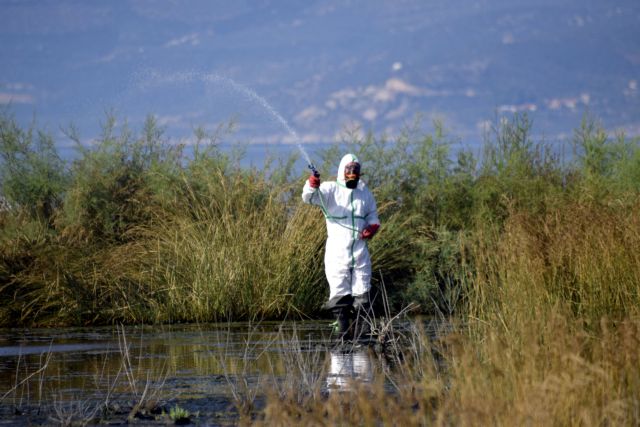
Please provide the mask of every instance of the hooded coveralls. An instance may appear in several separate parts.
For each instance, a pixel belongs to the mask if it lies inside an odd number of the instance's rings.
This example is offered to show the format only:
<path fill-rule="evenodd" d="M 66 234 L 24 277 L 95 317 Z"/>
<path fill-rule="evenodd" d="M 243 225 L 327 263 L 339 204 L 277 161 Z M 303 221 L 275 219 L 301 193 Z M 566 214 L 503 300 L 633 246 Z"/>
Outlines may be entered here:
<path fill-rule="evenodd" d="M 326 276 L 330 287 L 329 306 L 343 296 L 351 295 L 355 297 L 363 295 L 370 290 L 371 268 L 371 263 L 366 241 L 359 237 L 364 228 L 373 224 L 379 224 L 375 199 L 363 181 L 359 180 L 357 187 L 353 190 L 345 187 L 344 170 L 346 165 L 351 162 L 359 162 L 355 155 L 347 154 L 342 159 L 338 168 L 337 181 L 333 182 L 322 182 L 318 189 L 311 188 L 307 179 L 303 189 L 302 198 L 304 202 L 320 206 L 325 216 L 328 235 L 327 239 L 324 259 Z"/>

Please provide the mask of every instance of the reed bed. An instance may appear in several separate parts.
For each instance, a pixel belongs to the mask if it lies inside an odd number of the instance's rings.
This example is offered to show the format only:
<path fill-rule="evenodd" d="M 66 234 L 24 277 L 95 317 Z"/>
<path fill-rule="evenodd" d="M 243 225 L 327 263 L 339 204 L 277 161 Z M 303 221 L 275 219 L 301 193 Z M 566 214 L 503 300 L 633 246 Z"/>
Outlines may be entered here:
<path fill-rule="evenodd" d="M 210 204 L 197 203 L 197 195 L 189 194 L 190 209 L 179 211 L 161 220 L 161 224 L 148 232 L 147 248 L 155 283 L 163 283 L 165 321 L 201 321 L 215 319 L 268 318 L 281 317 L 291 310 L 295 314 L 309 311 L 316 300 L 312 297 L 322 292 L 321 269 L 311 258 L 322 244 L 322 225 L 319 218 L 303 207 L 298 207 L 290 214 L 287 205 L 278 200 L 279 193 L 265 193 L 260 204 L 250 205 L 255 193 L 232 182 L 228 189 L 220 188 L 218 193 L 207 196 Z"/>
<path fill-rule="evenodd" d="M 638 356 L 633 349 L 638 339 L 638 277 L 640 266 L 635 250 L 639 228 L 636 202 L 632 200 L 626 206 L 571 202 L 541 217 L 514 212 L 507 221 L 503 233 L 494 234 L 493 245 L 479 247 L 476 264 L 478 273 L 471 288 L 469 308 L 469 323 L 462 342 L 466 347 L 454 346 L 453 356 L 457 362 L 451 365 L 454 378 L 451 391 L 456 403 L 470 410 L 458 418 L 461 424 L 473 424 L 474 420 L 483 420 L 484 424 L 519 424 L 600 425 L 604 424 L 631 425 L 638 423 L 638 371 L 633 366 Z"/>

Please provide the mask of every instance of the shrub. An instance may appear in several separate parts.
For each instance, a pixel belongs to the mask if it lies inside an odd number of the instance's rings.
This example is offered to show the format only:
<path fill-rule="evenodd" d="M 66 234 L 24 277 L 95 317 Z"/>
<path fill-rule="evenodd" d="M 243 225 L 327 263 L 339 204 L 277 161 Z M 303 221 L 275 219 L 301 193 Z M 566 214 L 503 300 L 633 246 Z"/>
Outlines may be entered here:
<path fill-rule="evenodd" d="M 108 115 L 102 131 L 102 136 L 91 147 L 85 147 L 80 144 L 80 138 L 73 132 L 69 134 L 76 142 L 81 155 L 72 165 L 72 183 L 65 199 L 63 225 L 66 229 L 66 236 L 76 240 L 88 240 L 102 244 L 127 242 L 131 240 L 130 232 L 140 225 L 150 221 L 155 209 L 162 209 L 157 200 L 166 197 L 164 185 L 180 168 L 182 146 L 173 146 L 163 138 L 163 130 L 157 126 L 155 118 L 148 116 L 141 136 L 136 137 L 125 122 L 117 135 L 116 118 L 112 115 Z"/>
<path fill-rule="evenodd" d="M 31 218 L 43 221 L 48 224 L 52 222 L 55 211 L 59 206 L 67 186 L 68 176 L 66 168 L 55 147 L 52 136 L 44 131 L 36 131 L 34 122 L 26 131 L 22 129 L 7 111 L 1 111 L 0 119 L 0 192 L 14 207 L 25 210 Z"/>

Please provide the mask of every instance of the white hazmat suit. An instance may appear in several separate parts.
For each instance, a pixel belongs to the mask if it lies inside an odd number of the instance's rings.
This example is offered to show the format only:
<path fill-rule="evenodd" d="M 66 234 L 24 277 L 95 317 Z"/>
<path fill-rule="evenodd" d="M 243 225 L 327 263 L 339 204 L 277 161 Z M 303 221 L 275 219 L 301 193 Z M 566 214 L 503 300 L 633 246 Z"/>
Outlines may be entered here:
<path fill-rule="evenodd" d="M 370 290 L 371 270 L 371 262 L 366 240 L 360 237 L 361 233 L 367 226 L 380 224 L 375 200 L 365 182 L 360 179 L 355 189 L 346 188 L 344 174 L 345 166 L 351 162 L 359 162 L 355 155 L 347 154 L 342 159 L 338 168 L 337 181 L 322 182 L 319 188 L 312 188 L 307 180 L 303 188 L 302 197 L 304 202 L 320 206 L 325 216 L 328 235 L 327 239 L 324 259 L 326 276 L 330 287 L 329 302 L 334 301 L 343 296 L 351 295 L 355 297 L 366 294 Z"/>

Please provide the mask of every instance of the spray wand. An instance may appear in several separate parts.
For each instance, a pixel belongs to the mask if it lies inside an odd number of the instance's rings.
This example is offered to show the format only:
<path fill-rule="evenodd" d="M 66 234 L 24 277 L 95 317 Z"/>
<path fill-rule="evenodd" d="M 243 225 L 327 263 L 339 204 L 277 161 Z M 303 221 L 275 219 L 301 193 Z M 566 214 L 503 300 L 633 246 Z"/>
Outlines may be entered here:
<path fill-rule="evenodd" d="M 313 163 L 309 163 L 308 166 L 308 167 L 312 172 L 314 176 L 319 177 L 320 175 L 318 171 Z"/>

